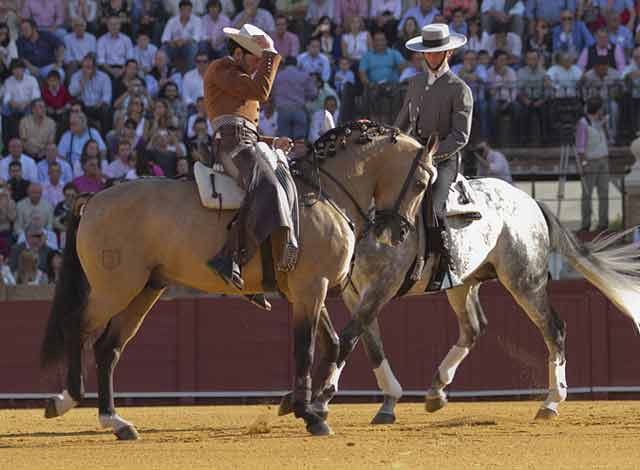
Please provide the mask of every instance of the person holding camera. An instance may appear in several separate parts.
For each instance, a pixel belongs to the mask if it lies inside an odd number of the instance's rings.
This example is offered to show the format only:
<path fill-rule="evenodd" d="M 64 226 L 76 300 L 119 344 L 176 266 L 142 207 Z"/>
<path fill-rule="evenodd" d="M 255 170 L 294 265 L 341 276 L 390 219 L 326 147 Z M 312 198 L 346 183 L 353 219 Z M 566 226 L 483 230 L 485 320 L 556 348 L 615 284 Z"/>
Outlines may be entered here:
<path fill-rule="evenodd" d="M 593 189 L 597 188 L 599 212 L 597 231 L 603 231 L 608 228 L 609 210 L 609 158 L 607 122 L 608 116 L 604 115 L 602 99 L 594 96 L 587 101 L 586 115 L 579 119 L 576 128 L 576 137 L 575 144 L 578 169 L 582 177 L 582 222 L 580 231 L 588 232 L 590 229 L 592 212 L 592 199 Z"/>

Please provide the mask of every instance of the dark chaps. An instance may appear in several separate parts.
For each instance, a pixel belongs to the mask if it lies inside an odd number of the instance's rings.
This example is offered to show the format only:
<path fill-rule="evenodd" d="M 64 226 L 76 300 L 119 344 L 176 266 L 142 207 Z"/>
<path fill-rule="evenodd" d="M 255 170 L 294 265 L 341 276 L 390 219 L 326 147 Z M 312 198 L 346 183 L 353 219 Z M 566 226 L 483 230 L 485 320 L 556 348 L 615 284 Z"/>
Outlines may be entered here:
<path fill-rule="evenodd" d="M 252 144 L 251 145 L 244 148 L 233 158 L 233 162 L 239 170 L 241 182 L 246 193 L 242 206 L 230 226 L 227 241 L 217 256 L 229 256 L 240 265 L 244 265 L 254 256 L 261 245 L 276 229 L 284 229 L 283 233 L 286 247 L 290 240 L 296 240 L 296 229 L 297 215 L 292 215 L 289 208 L 295 208 L 297 204 L 295 193 L 289 191 L 283 192 L 289 200 L 281 202 L 278 187 L 280 183 L 270 164 L 257 154 Z"/>

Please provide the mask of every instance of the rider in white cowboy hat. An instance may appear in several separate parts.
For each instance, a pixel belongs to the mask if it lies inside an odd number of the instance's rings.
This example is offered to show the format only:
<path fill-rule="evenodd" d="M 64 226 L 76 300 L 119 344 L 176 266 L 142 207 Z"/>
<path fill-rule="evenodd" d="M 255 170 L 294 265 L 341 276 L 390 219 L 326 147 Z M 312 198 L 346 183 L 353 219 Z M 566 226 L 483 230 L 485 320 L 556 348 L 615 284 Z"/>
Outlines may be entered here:
<path fill-rule="evenodd" d="M 441 254 L 441 272 L 449 271 L 447 276 L 440 276 L 429 288 L 433 290 L 444 289 L 459 284 L 459 279 L 450 271 L 448 247 L 444 236 L 446 232 L 444 210 L 449 188 L 458 173 L 460 151 L 467 143 L 470 135 L 473 104 L 473 97 L 470 89 L 463 81 L 449 70 L 448 60 L 455 50 L 466 43 L 466 37 L 450 31 L 446 24 L 432 24 L 424 27 L 420 36 L 408 40 L 405 46 L 410 50 L 422 53 L 426 64 L 426 74 L 421 74 L 410 79 L 408 91 L 402 108 L 397 118 L 395 125 L 401 129 L 410 131 L 418 138 L 426 138 L 434 132 L 438 133 L 440 142 L 434 161 L 438 171 L 438 176 L 432 188 L 431 199 L 438 226 L 429 230 L 429 239 L 432 250 Z M 424 217 L 429 225 L 430 220 Z"/>
<path fill-rule="evenodd" d="M 216 60 L 210 64 L 204 78 L 204 95 L 206 110 L 216 138 L 214 157 L 246 192 L 243 204 L 230 228 L 227 240 L 220 252 L 207 264 L 227 282 L 242 290 L 244 284 L 240 267 L 248 262 L 271 233 L 278 229 L 284 229 L 288 247 L 296 248 L 293 231 L 286 213 L 287 202 L 279 200 L 278 181 L 274 172 L 265 160 L 256 155 L 255 145 L 259 138 L 258 131 L 259 103 L 267 100 L 281 59 L 274 47 L 272 39 L 261 29 L 246 23 L 241 29 L 223 28 L 224 33 L 229 39 L 229 56 Z M 263 307 L 269 307 L 264 296 L 250 296 L 251 300 Z"/>

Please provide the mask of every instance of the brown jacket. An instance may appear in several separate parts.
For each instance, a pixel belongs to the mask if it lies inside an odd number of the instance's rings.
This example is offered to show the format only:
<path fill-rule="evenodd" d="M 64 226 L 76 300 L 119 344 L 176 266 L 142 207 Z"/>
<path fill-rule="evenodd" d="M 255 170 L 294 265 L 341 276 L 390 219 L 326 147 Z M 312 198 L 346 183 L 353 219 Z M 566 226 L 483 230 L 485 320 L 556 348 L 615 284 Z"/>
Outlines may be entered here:
<path fill-rule="evenodd" d="M 243 117 L 258 126 L 259 117 L 259 103 L 267 100 L 281 59 L 279 55 L 264 51 L 258 69 L 252 79 L 234 60 L 228 57 L 216 60 L 209 65 L 204 78 L 204 96 L 207 115 L 211 121 L 222 115 L 234 115 Z"/>

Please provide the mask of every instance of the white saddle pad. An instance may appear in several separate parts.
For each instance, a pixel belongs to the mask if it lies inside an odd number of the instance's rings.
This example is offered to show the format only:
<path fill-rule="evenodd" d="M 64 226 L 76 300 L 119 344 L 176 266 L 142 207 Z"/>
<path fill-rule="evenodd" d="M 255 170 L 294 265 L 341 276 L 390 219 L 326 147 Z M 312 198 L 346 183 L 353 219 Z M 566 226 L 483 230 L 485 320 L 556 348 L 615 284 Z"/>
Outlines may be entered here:
<path fill-rule="evenodd" d="M 480 209 L 476 202 L 475 194 L 467 179 L 463 175 L 459 173 L 456 179 L 450 188 L 446 205 L 446 216 L 451 217 L 480 212 Z M 458 190 L 458 182 L 462 185 L 467 198 L 469 199 L 469 203 L 464 204 L 465 200 L 465 196 Z"/>
<path fill-rule="evenodd" d="M 201 200 L 202 205 L 206 208 L 215 209 L 232 210 L 236 210 L 240 208 L 246 192 L 237 184 L 235 180 L 223 172 L 221 168 L 210 168 L 200 162 L 194 163 L 194 176 Z M 258 142 L 255 147 L 258 156 L 265 159 L 275 171 L 279 161 L 288 166 L 287 158 L 281 150 L 273 151 L 265 142 Z M 215 180 L 215 187 L 216 195 L 214 197 L 211 179 L 212 175 Z"/>

